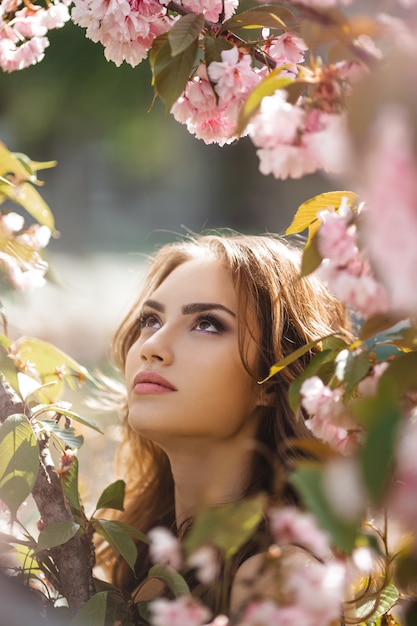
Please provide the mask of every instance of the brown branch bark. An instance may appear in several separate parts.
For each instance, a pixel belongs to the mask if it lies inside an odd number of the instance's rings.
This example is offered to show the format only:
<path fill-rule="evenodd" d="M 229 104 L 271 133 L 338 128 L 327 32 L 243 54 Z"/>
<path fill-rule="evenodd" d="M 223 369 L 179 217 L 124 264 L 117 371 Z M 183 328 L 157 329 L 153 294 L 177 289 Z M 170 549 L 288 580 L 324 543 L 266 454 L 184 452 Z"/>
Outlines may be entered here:
<path fill-rule="evenodd" d="M 58 571 L 60 580 L 60 591 L 66 599 L 72 612 L 76 613 L 94 593 L 90 555 L 92 547 L 89 540 L 86 546 L 79 535 L 75 535 L 72 539 L 60 546 L 51 549 L 50 554 Z M 45 526 L 54 523 L 66 521 L 75 521 L 63 493 L 58 475 L 54 471 L 54 467 L 47 444 L 40 441 L 40 467 L 38 476 L 32 493 L 40 514 Z M 30 417 L 29 411 L 22 401 L 4 378 L 0 374 L 0 422 L 4 422 L 8 416 L 17 413 L 24 413 Z"/>

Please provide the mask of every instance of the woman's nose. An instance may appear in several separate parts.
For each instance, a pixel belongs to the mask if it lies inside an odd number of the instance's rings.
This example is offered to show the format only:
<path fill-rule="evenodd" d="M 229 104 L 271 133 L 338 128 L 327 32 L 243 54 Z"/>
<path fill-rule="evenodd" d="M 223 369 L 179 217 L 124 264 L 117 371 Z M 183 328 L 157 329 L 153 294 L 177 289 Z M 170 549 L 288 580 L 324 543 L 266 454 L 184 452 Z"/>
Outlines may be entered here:
<path fill-rule="evenodd" d="M 172 339 L 169 339 L 163 327 L 163 328 L 156 331 L 151 335 L 145 339 L 141 345 L 140 354 L 141 360 L 150 362 L 155 361 L 160 362 L 166 365 L 170 364 L 173 360 Z"/>

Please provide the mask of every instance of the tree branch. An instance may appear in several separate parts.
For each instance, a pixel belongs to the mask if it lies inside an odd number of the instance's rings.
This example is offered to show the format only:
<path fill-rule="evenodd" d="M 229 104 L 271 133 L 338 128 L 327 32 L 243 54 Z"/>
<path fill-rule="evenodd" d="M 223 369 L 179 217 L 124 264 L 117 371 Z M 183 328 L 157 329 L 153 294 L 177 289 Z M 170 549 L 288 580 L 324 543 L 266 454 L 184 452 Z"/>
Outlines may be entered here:
<path fill-rule="evenodd" d="M 80 535 L 76 535 L 66 543 L 49 550 L 50 554 L 58 571 L 60 579 L 60 591 L 66 599 L 72 612 L 77 612 L 94 593 L 94 588 L 90 558 L 92 545 L 89 539 L 89 545 L 85 545 Z M 64 496 L 58 475 L 54 472 L 54 466 L 46 441 L 40 441 L 40 470 L 32 494 L 46 528 L 49 524 L 66 521 L 74 521 L 70 508 Z M 0 374 L 0 421 L 4 422 L 11 414 L 22 413 L 28 414 L 28 409 L 4 377 Z"/>

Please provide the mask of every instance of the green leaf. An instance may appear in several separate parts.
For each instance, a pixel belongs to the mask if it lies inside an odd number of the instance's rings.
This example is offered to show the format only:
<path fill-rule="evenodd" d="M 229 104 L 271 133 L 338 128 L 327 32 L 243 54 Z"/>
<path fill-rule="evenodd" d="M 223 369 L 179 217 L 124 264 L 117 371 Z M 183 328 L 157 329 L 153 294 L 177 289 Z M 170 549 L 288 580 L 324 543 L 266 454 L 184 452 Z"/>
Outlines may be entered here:
<path fill-rule="evenodd" d="M 205 20 L 203 14 L 196 14 L 192 13 L 183 16 L 176 22 L 174 24 L 168 32 L 168 39 L 173 57 L 183 52 L 198 39 L 205 25 Z"/>
<path fill-rule="evenodd" d="M 230 558 L 253 534 L 262 518 L 265 504 L 263 496 L 258 496 L 247 500 L 233 503 L 206 510 L 197 516 L 191 531 L 185 540 L 185 549 L 189 555 L 201 546 L 208 544 L 214 545 L 225 552 L 226 558 Z"/>
<path fill-rule="evenodd" d="M 291 474 L 289 479 L 301 496 L 303 501 L 306 506 L 316 517 L 320 526 L 330 534 L 334 546 L 347 552 L 351 552 L 354 546 L 357 532 L 357 525 L 346 521 L 335 514 L 326 496 L 323 484 L 323 467 L 318 465 L 307 463 L 300 463 L 299 467 Z"/>
<path fill-rule="evenodd" d="M 6 351 L 2 348 L 0 348 L 0 371 L 11 387 L 12 387 L 19 397 L 21 396 L 17 374 L 16 365 L 14 361 Z"/>
<path fill-rule="evenodd" d="M 122 480 L 117 480 L 105 488 L 100 496 L 95 509 L 108 508 L 122 511 L 125 509 L 123 508 L 125 493 L 125 482 Z"/>
<path fill-rule="evenodd" d="M 47 419 L 43 420 L 40 420 L 45 428 L 45 430 L 52 434 L 66 447 L 78 449 L 83 445 L 84 441 L 84 437 L 81 435 L 76 435 L 76 431 L 73 427 L 63 428 L 59 425 L 56 421 Z"/>
<path fill-rule="evenodd" d="M 363 351 L 356 353 L 347 350 L 347 357 L 344 365 L 343 380 L 345 388 L 345 392 L 346 396 L 349 396 L 358 383 L 368 374 L 371 365 L 370 356 L 367 351 Z"/>
<path fill-rule="evenodd" d="M 55 410 L 58 414 L 63 415 L 94 430 L 99 433 L 103 434 L 99 428 L 94 422 L 87 418 L 83 417 L 79 415 L 73 411 L 64 408 L 58 404 L 49 404 L 44 406 L 45 411 Z M 40 414 L 39 419 L 43 421 Z"/>
<path fill-rule="evenodd" d="M 232 44 L 225 39 L 220 37 L 216 38 L 210 37 L 206 37 L 203 42 L 204 46 L 204 58 L 207 68 L 211 62 L 217 62 L 221 61 L 221 52 L 231 49 L 233 47 Z"/>
<path fill-rule="evenodd" d="M 240 111 L 237 125 L 236 134 L 240 135 L 244 131 L 250 120 L 259 110 L 262 101 L 264 97 L 274 94 L 277 90 L 282 89 L 294 82 L 294 79 L 288 76 L 282 76 L 280 72 L 288 66 L 284 65 L 275 69 L 262 79 L 260 83 L 250 93 Z"/>
<path fill-rule="evenodd" d="M 39 449 L 37 441 L 31 426 L 25 415 L 17 414 L 7 418 L 0 429 L 0 499 L 4 501 L 10 509 L 14 519 L 19 507 L 31 492 L 36 480 L 39 469 Z"/>
<path fill-rule="evenodd" d="M 272 4 L 270 5 L 262 5 L 234 15 L 231 19 L 227 20 L 223 25 L 225 30 L 231 30 L 241 28 L 268 28 L 286 30 L 287 24 L 294 21 L 294 15 L 287 9 Z"/>
<path fill-rule="evenodd" d="M 403 354 L 399 354 L 394 360 L 390 362 L 389 367 L 381 377 L 379 386 L 389 385 L 395 389 L 396 393 L 400 395 L 410 390 L 417 391 L 417 352 L 410 352 Z"/>
<path fill-rule="evenodd" d="M 148 578 L 157 578 L 163 582 L 168 587 L 175 597 L 190 594 L 190 590 L 188 585 L 182 576 L 168 565 L 158 564 L 151 567 L 148 573 Z"/>
<path fill-rule="evenodd" d="M 368 600 L 356 607 L 356 616 L 358 620 L 366 619 L 369 614 L 372 613 L 372 617 L 365 622 L 367 626 L 374 626 L 379 618 L 385 614 L 395 605 L 399 598 L 399 593 L 393 582 L 384 587 L 381 593 L 374 599 Z"/>
<path fill-rule="evenodd" d="M 360 451 L 360 462 L 364 484 L 370 497 L 374 503 L 379 503 L 393 468 L 394 454 L 401 417 L 401 408 L 396 394 L 391 386 L 379 384 L 377 396 L 364 399 L 352 405 L 354 413 L 367 430 L 366 442 Z"/>
<path fill-rule="evenodd" d="M 38 552 L 56 547 L 65 543 L 75 536 L 80 527 L 79 524 L 72 521 L 64 521 L 50 524 L 43 530 L 39 533 L 38 544 L 36 552 Z"/>
<path fill-rule="evenodd" d="M 9 349 L 11 344 L 11 340 L 6 335 L 2 334 L 0 334 L 0 345 L 3 349 L 7 350 Z"/>
<path fill-rule="evenodd" d="M 366 341 L 378 334 L 391 328 L 401 320 L 398 317 L 391 314 L 379 313 L 367 319 L 362 325 L 360 331 L 359 337 L 361 341 Z"/>
<path fill-rule="evenodd" d="M 103 591 L 97 593 L 91 597 L 78 613 L 74 617 L 71 621 L 69 626 L 105 626 L 106 615 L 107 599 L 108 591 Z"/>
<path fill-rule="evenodd" d="M 184 90 L 195 62 L 198 49 L 198 42 L 196 38 L 184 51 L 174 56 L 173 55 L 168 39 L 158 51 L 155 57 L 154 64 L 154 81 L 156 93 L 161 97 L 169 111 L 176 100 L 180 97 Z"/>
<path fill-rule="evenodd" d="M 69 470 L 62 476 L 61 481 L 65 497 L 72 508 L 77 511 L 81 511 L 82 507 L 80 501 L 78 482 L 78 467 L 79 469 L 78 459 L 75 457 L 73 461 Z"/>
<path fill-rule="evenodd" d="M 354 212 L 359 204 L 359 197 L 356 193 L 348 191 L 334 191 L 324 193 L 316 196 L 308 200 L 299 206 L 294 217 L 292 222 L 286 231 L 285 235 L 301 233 L 308 228 L 310 229 L 309 240 L 319 228 L 320 222 L 317 218 L 317 212 L 328 209 L 332 207 L 337 210 L 340 206 L 343 197 L 346 197 L 349 205 Z"/>
<path fill-rule="evenodd" d="M 42 340 L 30 337 L 20 337 L 11 347 L 14 355 L 23 363 L 28 362 L 32 363 L 41 378 L 42 383 L 47 383 L 53 381 L 58 384 L 41 392 L 47 396 L 48 401 L 54 400 L 62 390 L 63 386 L 63 379 L 66 379 L 71 388 L 76 389 L 75 381 L 87 379 L 94 382 L 93 378 L 86 369 L 69 356 L 50 343 Z"/>
<path fill-rule="evenodd" d="M 145 535 L 139 531 L 128 525 L 118 521 L 99 519 L 94 519 L 93 522 L 96 532 L 102 536 L 109 544 L 116 553 L 121 555 L 125 559 L 132 571 L 134 570 L 137 554 L 137 549 L 135 544 L 131 537 L 134 536 L 147 544 L 149 541 Z"/>

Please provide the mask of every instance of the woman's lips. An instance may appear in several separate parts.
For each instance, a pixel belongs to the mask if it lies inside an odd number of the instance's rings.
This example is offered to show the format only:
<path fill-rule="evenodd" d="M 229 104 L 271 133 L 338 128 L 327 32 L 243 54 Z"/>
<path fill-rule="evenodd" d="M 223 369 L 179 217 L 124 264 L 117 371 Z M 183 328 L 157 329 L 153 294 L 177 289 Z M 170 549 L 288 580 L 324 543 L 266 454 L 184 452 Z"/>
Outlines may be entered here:
<path fill-rule="evenodd" d="M 136 375 L 133 385 L 133 391 L 137 394 L 161 394 L 176 391 L 175 386 L 171 384 L 168 380 L 158 373 L 153 371 L 142 371 Z"/>

